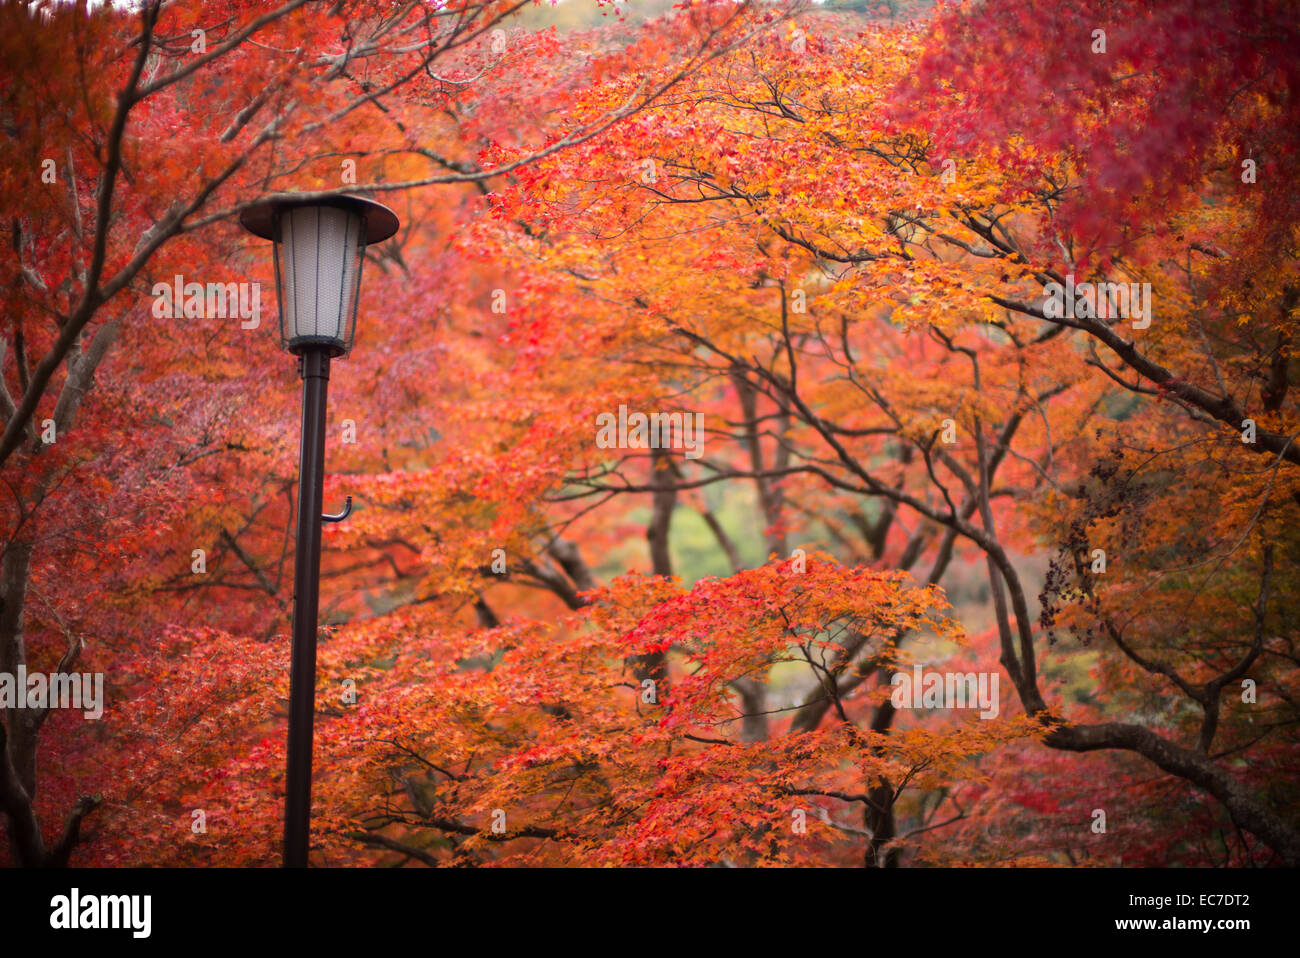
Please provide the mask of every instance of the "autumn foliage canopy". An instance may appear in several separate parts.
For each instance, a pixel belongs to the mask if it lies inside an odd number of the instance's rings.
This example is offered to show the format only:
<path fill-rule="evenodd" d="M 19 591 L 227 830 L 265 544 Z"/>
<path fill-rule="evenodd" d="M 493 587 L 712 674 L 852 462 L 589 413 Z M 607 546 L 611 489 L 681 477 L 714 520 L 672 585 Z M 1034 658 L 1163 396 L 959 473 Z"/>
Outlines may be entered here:
<path fill-rule="evenodd" d="M 0 673 L 103 674 L 104 715 L 1 703 L 0 794 L 10 864 L 276 865 L 283 808 L 300 382 L 279 347 L 271 247 L 239 229 L 238 211 L 268 193 L 356 191 L 390 205 L 403 223 L 396 238 L 367 250 L 355 350 L 331 372 L 325 503 L 356 510 L 324 533 L 311 859 L 315 865 L 1300 865 L 1300 398 L 1289 389 L 1300 318 L 1300 24 L 1287 0 L 1086 0 L 1051 12 L 1034 3 L 565 3 L 554 7 L 503 0 L 60 4 L 0 2 L 0 502 Z M 183 282 L 260 284 L 260 320 L 185 309 L 160 317 L 157 287 Z M 996 700 L 983 710 L 910 694 L 913 675 L 967 676 Z M 639 416 L 679 427 L 608 443 L 599 423 Z"/>

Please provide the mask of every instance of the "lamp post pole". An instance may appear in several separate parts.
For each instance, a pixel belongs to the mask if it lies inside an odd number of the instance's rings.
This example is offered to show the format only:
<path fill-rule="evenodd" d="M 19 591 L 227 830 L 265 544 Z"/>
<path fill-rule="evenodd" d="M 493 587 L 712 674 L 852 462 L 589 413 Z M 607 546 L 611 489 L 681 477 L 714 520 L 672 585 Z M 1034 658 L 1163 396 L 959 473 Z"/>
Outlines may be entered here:
<path fill-rule="evenodd" d="M 305 349 L 300 358 L 303 392 L 292 642 L 283 867 L 306 867 L 309 833 L 320 565 L 326 407 L 330 360 L 327 348 Z"/>
<path fill-rule="evenodd" d="M 331 357 L 346 356 L 352 347 L 365 248 L 393 237 L 400 225 L 393 211 L 374 201 L 344 194 L 329 194 L 306 198 L 285 194 L 248 205 L 240 215 L 240 224 L 255 236 L 272 241 L 282 346 L 297 356 L 303 389 L 286 777 L 283 866 L 306 867 L 309 847 L 317 632 L 322 522 L 340 522 L 350 514 L 352 499 L 347 497 L 341 514 L 322 515 L 327 390 Z"/>

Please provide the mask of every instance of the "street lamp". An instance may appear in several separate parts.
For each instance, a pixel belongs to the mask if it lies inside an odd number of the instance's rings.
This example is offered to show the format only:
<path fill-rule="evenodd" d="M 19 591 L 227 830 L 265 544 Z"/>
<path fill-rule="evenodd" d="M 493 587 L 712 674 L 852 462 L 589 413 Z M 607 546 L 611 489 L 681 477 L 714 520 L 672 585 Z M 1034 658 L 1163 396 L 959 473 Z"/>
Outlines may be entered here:
<path fill-rule="evenodd" d="M 303 393 L 290 693 L 283 866 L 306 867 L 308 852 L 321 536 L 322 521 L 340 521 L 350 513 L 351 496 L 340 515 L 322 515 L 327 385 L 331 358 L 346 356 L 353 344 L 364 248 L 389 238 L 399 229 L 397 215 L 381 204 L 354 196 L 340 194 L 303 201 L 290 196 L 268 199 L 242 211 L 239 222 L 254 235 L 273 242 L 282 347 L 298 356 Z"/>

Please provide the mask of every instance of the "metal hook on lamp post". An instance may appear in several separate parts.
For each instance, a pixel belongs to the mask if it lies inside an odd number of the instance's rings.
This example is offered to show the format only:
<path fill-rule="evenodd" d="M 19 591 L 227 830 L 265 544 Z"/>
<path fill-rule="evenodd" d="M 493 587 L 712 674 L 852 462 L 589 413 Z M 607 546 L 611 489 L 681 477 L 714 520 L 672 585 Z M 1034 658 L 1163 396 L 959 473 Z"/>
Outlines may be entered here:
<path fill-rule="evenodd" d="M 340 513 L 334 514 L 322 514 L 321 519 L 325 522 L 337 523 L 342 521 L 348 517 L 352 510 L 352 498 L 350 495 L 345 497 L 345 504 L 343 509 Z"/>

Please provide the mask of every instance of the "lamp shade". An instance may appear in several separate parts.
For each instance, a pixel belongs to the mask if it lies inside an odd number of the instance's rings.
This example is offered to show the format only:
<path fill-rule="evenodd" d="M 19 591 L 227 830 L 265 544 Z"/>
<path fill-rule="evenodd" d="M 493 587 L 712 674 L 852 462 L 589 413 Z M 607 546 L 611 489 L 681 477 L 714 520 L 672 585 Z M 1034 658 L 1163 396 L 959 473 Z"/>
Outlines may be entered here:
<path fill-rule="evenodd" d="M 244 210 L 240 221 L 250 232 L 273 241 L 282 346 L 298 355 L 309 349 L 322 348 L 332 356 L 346 355 L 353 346 L 364 247 L 391 237 L 398 225 L 396 216 L 385 206 L 359 197 L 341 195 L 312 200 L 270 200 Z"/>

